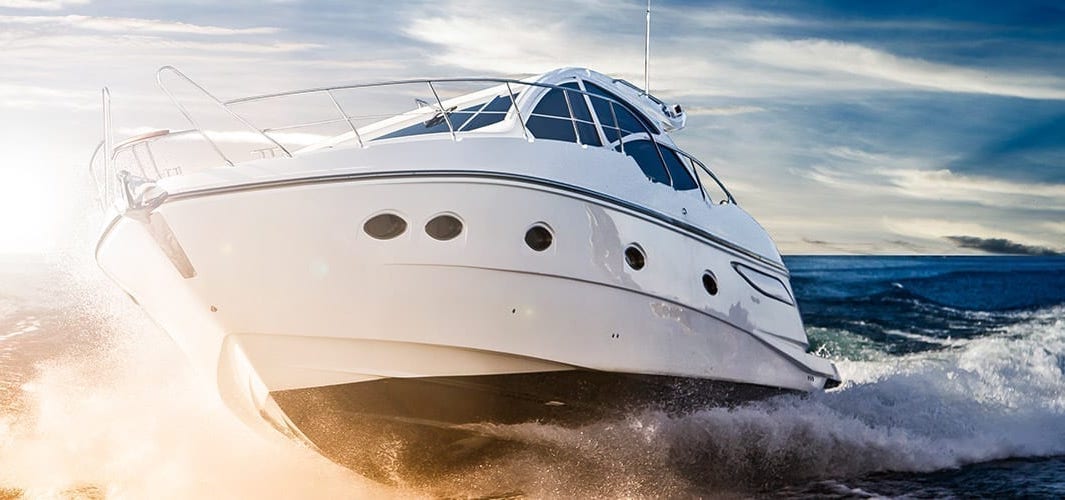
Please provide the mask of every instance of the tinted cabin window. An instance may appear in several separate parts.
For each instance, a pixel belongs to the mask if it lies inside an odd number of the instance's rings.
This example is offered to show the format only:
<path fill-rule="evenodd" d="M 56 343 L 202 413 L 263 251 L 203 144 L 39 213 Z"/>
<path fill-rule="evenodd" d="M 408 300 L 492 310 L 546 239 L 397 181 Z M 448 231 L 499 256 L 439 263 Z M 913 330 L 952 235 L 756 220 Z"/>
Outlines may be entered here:
<path fill-rule="evenodd" d="M 467 131 L 476 129 L 499 122 L 503 120 L 512 103 L 509 95 L 504 96 L 498 96 L 489 102 L 471 119 L 461 126 L 460 131 Z"/>
<path fill-rule="evenodd" d="M 602 99 L 592 98 L 592 102 L 599 120 L 609 141 L 614 142 L 628 134 L 650 131 L 657 133 L 657 128 L 653 126 L 649 120 L 633 110 L 618 96 L 592 83 L 585 81 L 584 84 L 587 92 L 591 94 L 605 97 L 617 101 L 621 105 Z"/>
<path fill-rule="evenodd" d="M 661 152 L 672 181 L 672 186 L 679 191 L 698 189 L 698 185 L 689 172 L 685 165 L 672 150 L 662 147 Z"/>
<path fill-rule="evenodd" d="M 560 85 L 563 87 L 576 90 L 578 92 L 566 92 L 567 95 L 573 110 L 573 116 L 578 120 L 590 123 L 594 122 L 593 121 L 584 97 L 575 81 Z"/>
<path fill-rule="evenodd" d="M 512 103 L 510 95 L 496 97 L 486 103 L 481 103 L 447 114 L 455 131 L 468 131 L 473 130 L 502 121 L 505 117 Z M 439 113 L 423 122 L 415 124 L 382 136 L 377 139 L 387 139 L 415 135 L 449 132 L 448 124 Z"/>
<path fill-rule="evenodd" d="M 637 140 L 624 143 L 624 153 L 633 158 L 646 176 L 654 182 L 670 185 L 670 179 L 660 157 L 657 149 L 651 141 L 645 140 Z M 616 150 L 621 151 L 619 146 Z M 663 153 L 667 152 L 669 150 L 664 150 Z"/>
<path fill-rule="evenodd" d="M 449 127 L 447 122 L 441 113 L 438 112 L 434 115 L 427 115 L 426 120 L 390 133 L 380 137 L 377 139 L 388 139 L 407 136 L 436 133 L 444 133 L 449 132 Z M 451 112 L 447 114 L 452 126 L 457 131 L 485 104 L 481 103 L 474 106 L 468 107 L 461 110 Z"/>
<path fill-rule="evenodd" d="M 577 142 L 574 132 L 574 122 L 579 130 L 581 143 L 596 146 L 602 145 L 600 140 L 583 95 L 577 92 L 570 92 L 559 89 L 552 89 L 545 94 L 537 104 L 526 124 L 530 131 L 536 138 Z M 563 86 L 570 88 L 576 88 L 576 83 L 568 83 Z M 576 123 L 570 119 L 570 111 L 571 107 Z M 569 102 L 567 106 L 567 95 Z"/>

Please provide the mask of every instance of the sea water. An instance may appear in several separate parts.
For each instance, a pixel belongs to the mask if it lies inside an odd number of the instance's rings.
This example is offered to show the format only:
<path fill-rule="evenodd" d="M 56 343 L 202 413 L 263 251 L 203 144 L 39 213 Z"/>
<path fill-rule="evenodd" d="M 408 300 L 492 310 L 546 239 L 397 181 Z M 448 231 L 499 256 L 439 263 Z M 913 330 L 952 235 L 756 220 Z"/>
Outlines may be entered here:
<path fill-rule="evenodd" d="M 787 395 L 737 407 L 708 409 L 682 416 L 646 411 L 572 430 L 535 423 L 482 429 L 530 445 L 524 450 L 432 485 L 379 486 L 334 465 L 293 441 L 256 435 L 235 420 L 217 399 L 210 384 L 194 374 L 168 338 L 85 259 L 0 259 L 0 498 L 72 497 L 76 498 L 305 497 L 342 498 L 434 496 L 564 498 L 591 497 L 781 497 L 852 498 L 882 496 L 941 497 L 1065 497 L 1065 257 L 814 257 L 786 258 L 813 350 L 836 361 L 845 382 L 838 389 L 806 396 Z"/>

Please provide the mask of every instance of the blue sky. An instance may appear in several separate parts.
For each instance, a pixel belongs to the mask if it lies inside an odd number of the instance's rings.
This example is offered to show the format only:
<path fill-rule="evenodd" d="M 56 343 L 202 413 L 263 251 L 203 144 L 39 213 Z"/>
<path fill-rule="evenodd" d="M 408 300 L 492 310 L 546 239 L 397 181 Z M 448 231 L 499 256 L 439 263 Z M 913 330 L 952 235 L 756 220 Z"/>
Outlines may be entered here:
<path fill-rule="evenodd" d="M 770 230 L 784 253 L 972 253 L 1004 241 L 1065 252 L 1065 9 L 1052 2 L 812 1 L 681 2 L 654 1 L 651 73 L 652 92 L 689 110 L 688 128 L 674 136 L 679 144 L 713 166 L 743 205 Z M 112 87 L 118 128 L 184 128 L 154 84 L 154 70 L 165 63 L 177 66 L 223 98 L 326 84 L 427 76 L 524 76 L 566 65 L 583 66 L 642 82 L 643 2 L 592 1 L 332 2 L 99 2 L 87 0 L 0 0 L 0 147 L 11 154 L 0 170 L 0 208 L 5 223 L 0 252 L 64 248 L 71 213 L 85 196 L 84 161 L 100 136 L 99 87 Z M 11 220 L 16 211 L 39 214 L 35 218 Z"/>

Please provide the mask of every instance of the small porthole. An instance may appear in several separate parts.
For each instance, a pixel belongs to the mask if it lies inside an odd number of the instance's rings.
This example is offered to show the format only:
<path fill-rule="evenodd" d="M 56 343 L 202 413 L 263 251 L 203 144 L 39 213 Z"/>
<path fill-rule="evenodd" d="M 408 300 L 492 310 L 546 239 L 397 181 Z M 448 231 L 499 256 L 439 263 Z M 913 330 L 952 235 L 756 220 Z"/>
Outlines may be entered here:
<path fill-rule="evenodd" d="M 640 247 L 634 244 L 627 247 L 624 252 L 625 260 L 629 267 L 635 270 L 641 270 L 645 265 L 645 257 L 644 253 Z"/>
<path fill-rule="evenodd" d="M 383 240 L 393 239 L 404 233 L 407 227 L 406 221 L 402 218 L 395 214 L 389 213 L 382 213 L 367 220 L 364 224 L 363 229 L 370 236 L 376 239 Z"/>
<path fill-rule="evenodd" d="M 525 243 L 533 250 L 539 252 L 543 251 L 550 247 L 553 241 L 553 236 L 550 230 L 542 224 L 538 223 L 527 230 L 524 239 Z"/>
<path fill-rule="evenodd" d="M 428 221 L 425 226 L 426 233 L 434 239 L 444 241 L 453 239 L 461 234 L 463 227 L 462 221 L 452 215 L 444 214 L 435 217 Z"/>
<path fill-rule="evenodd" d="M 717 294 L 718 290 L 718 286 L 717 281 L 714 275 L 710 271 L 706 271 L 702 277 L 702 283 L 707 293 L 712 296 Z"/>

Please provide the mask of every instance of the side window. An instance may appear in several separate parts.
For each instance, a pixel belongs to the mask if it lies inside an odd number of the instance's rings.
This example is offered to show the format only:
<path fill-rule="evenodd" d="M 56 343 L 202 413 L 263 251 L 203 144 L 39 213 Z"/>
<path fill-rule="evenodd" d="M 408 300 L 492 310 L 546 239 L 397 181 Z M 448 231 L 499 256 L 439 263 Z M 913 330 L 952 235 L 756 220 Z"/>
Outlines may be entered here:
<path fill-rule="evenodd" d="M 416 135 L 438 133 L 446 133 L 450 131 L 448 123 L 443 114 L 437 111 L 437 114 L 424 121 L 415 124 L 379 137 L 376 139 L 388 139 L 407 136 Z M 456 131 L 460 130 L 467 121 L 470 120 L 483 105 L 483 103 L 460 110 L 447 113 L 447 117 Z"/>
<path fill-rule="evenodd" d="M 698 176 L 704 192 L 709 203 L 717 203 L 734 202 L 722 184 L 717 179 L 713 177 L 709 171 L 702 167 L 697 163 L 693 161 L 693 166 Z"/>
<path fill-rule="evenodd" d="M 485 105 L 478 114 L 461 126 L 461 131 L 467 131 L 476 129 L 502 121 L 505 117 L 512 103 L 509 95 L 495 97 Z"/>
<path fill-rule="evenodd" d="M 670 185 L 670 178 L 663 164 L 656 147 L 651 141 L 645 140 L 637 140 L 624 143 L 624 153 L 633 158 L 639 167 L 648 178 L 653 182 Z M 621 151 L 620 145 L 616 150 Z M 664 153 L 669 150 L 663 150 Z"/>
<path fill-rule="evenodd" d="M 525 125 L 536 138 L 577 142 L 574 127 L 575 122 L 580 135 L 580 142 L 587 145 L 600 146 L 601 142 L 582 93 L 576 92 L 570 92 L 560 89 L 552 89 L 545 94 L 537 104 Z M 576 83 L 566 83 L 564 87 L 576 89 Z M 571 107 L 575 121 L 571 120 L 570 112 Z"/>
<path fill-rule="evenodd" d="M 665 147 L 661 147 L 662 155 L 672 181 L 672 186 L 679 191 L 684 191 L 698 189 L 698 185 L 683 162 L 674 151 Z"/>
<path fill-rule="evenodd" d="M 603 99 L 592 98 L 593 106 L 606 135 L 607 139 L 613 142 L 626 135 L 634 133 L 642 133 L 649 130 L 657 134 L 657 129 L 647 119 L 637 112 L 633 111 L 620 97 L 592 83 L 585 81 L 584 85 L 588 93 L 615 100 L 622 105 L 613 104 Z"/>

